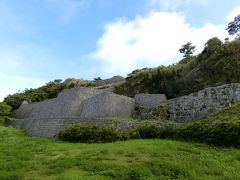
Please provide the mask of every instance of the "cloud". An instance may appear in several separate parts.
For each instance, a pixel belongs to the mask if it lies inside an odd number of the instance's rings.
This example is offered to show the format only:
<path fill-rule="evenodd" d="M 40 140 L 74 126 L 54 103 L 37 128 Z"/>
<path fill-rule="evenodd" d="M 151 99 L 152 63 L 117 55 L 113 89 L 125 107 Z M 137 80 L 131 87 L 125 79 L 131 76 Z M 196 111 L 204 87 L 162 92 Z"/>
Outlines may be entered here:
<path fill-rule="evenodd" d="M 178 61 L 181 57 L 178 50 L 186 42 L 190 41 L 199 48 L 196 53 L 199 53 L 208 39 L 217 36 L 223 39 L 227 36 L 224 25 L 217 25 L 208 23 L 201 27 L 196 28 L 187 23 L 183 14 L 172 12 L 152 12 L 145 16 L 138 16 L 133 20 L 120 19 L 105 26 L 105 31 L 98 41 L 96 51 L 89 55 L 90 58 L 102 63 L 101 71 L 111 75 L 118 74 L 125 75 L 133 70 L 137 68 L 150 67 L 161 65 L 168 65 Z"/>
<path fill-rule="evenodd" d="M 46 83 L 48 78 L 52 77 L 56 77 L 56 73 L 55 69 L 61 71 L 60 65 L 56 64 L 58 58 L 52 54 L 51 50 L 36 45 L 25 43 L 18 43 L 6 45 L 2 45 L 0 42 L 0 101 L 9 94 L 15 93 L 19 90 L 23 90 L 27 88 L 33 88 L 37 87 Z M 67 65 L 62 65 L 65 67 Z"/>
<path fill-rule="evenodd" d="M 184 5 L 184 6 L 192 4 L 192 3 L 196 3 L 201 5 L 205 5 L 210 1 L 208 0 L 197 0 L 199 1 L 191 0 L 151 0 L 150 3 L 150 4 L 154 6 L 156 5 L 160 7 L 162 9 L 166 11 L 174 11 L 181 6 Z"/>
<path fill-rule="evenodd" d="M 230 22 L 234 20 L 234 18 L 238 15 L 240 15 L 240 6 L 235 8 L 234 8 L 231 13 L 226 17 L 228 18 L 226 18 L 228 22 Z"/>
<path fill-rule="evenodd" d="M 1 81 L 0 86 L 0 103 L 7 95 L 12 94 L 17 92 L 20 90 L 25 90 L 27 86 L 28 87 L 35 88 L 40 86 L 44 84 L 45 82 L 38 79 L 28 77 L 20 76 L 14 76 L 8 75 L 1 73 L 0 72 L 0 77 Z"/>
<path fill-rule="evenodd" d="M 88 4 L 88 1 L 86 0 L 45 0 L 45 1 L 50 8 L 54 10 L 54 11 L 60 18 L 62 20 L 66 22 L 67 22 L 77 14 L 79 10 L 80 9 L 84 7 Z"/>

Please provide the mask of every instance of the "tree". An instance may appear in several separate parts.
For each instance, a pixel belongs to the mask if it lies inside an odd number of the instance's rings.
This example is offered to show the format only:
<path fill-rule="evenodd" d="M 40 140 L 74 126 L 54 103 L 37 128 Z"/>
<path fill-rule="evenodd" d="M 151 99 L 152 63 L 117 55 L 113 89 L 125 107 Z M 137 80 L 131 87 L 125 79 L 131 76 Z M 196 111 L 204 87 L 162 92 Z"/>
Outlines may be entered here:
<path fill-rule="evenodd" d="M 183 45 L 182 46 L 179 50 L 179 52 L 184 54 L 183 58 L 184 57 L 186 58 L 189 57 L 193 54 L 196 49 L 196 47 L 191 44 L 193 43 L 189 42 Z"/>
<path fill-rule="evenodd" d="M 240 14 L 236 16 L 233 21 L 229 23 L 227 29 L 226 30 L 228 31 L 229 35 L 233 35 L 237 34 L 240 30 Z"/>
<path fill-rule="evenodd" d="M 213 53 L 218 51 L 221 50 L 222 45 L 223 47 L 223 42 L 218 38 L 216 37 L 214 37 L 210 39 L 206 42 L 204 49 L 202 53 L 205 54 L 207 54 L 209 56 L 209 54 L 213 54 Z M 210 57 L 208 57 L 209 60 Z"/>
<path fill-rule="evenodd" d="M 98 78 L 94 78 L 95 81 L 102 80 L 100 77 L 96 77 Z"/>
<path fill-rule="evenodd" d="M 55 79 L 54 82 L 55 84 L 59 84 L 63 81 L 60 79 Z"/>

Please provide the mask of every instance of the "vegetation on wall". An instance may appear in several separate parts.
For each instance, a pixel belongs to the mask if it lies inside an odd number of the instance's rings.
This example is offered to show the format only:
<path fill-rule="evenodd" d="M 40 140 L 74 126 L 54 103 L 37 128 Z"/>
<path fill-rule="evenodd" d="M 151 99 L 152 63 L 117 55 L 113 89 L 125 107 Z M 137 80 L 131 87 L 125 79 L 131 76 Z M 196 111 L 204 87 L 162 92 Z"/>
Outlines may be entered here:
<path fill-rule="evenodd" d="M 140 70 L 136 70 L 129 74 L 126 80 L 127 80 L 125 84 L 123 84 L 116 88 L 116 93 L 132 97 L 138 93 L 161 93 L 166 94 L 167 98 L 172 98 L 198 91 L 210 86 L 216 86 L 228 83 L 239 82 L 240 72 L 240 40 L 236 39 L 230 42 L 223 42 L 215 37 L 207 41 L 205 45 L 204 49 L 199 55 L 195 56 L 189 56 L 185 58 L 178 63 L 173 65 L 167 66 L 160 66 L 156 68 L 145 68 Z"/>
<path fill-rule="evenodd" d="M 53 80 L 55 81 L 50 82 L 45 85 L 35 89 L 27 89 L 22 92 L 19 92 L 12 95 L 7 96 L 4 100 L 4 102 L 11 106 L 13 109 L 13 110 L 18 108 L 24 100 L 25 100 L 31 103 L 32 102 L 39 102 L 48 99 L 54 98 L 61 92 L 65 89 L 69 89 L 75 87 L 83 86 L 84 87 L 89 87 L 94 86 L 94 83 L 90 81 L 80 79 L 80 80 L 72 78 L 68 78 L 70 79 L 66 79 L 63 83 L 60 79 Z"/>
<path fill-rule="evenodd" d="M 9 116 L 11 113 L 12 107 L 7 104 L 8 103 L 0 102 L 0 117 L 3 116 Z"/>

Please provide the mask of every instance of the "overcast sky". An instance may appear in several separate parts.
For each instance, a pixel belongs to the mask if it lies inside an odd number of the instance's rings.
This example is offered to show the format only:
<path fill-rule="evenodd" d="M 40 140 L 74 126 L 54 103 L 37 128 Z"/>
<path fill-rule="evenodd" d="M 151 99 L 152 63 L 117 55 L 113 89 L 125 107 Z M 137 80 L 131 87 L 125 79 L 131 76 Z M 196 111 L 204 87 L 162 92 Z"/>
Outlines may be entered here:
<path fill-rule="evenodd" d="M 32 88 L 40 86 L 54 79 L 81 78 L 90 80 L 96 77 L 108 78 L 114 75 L 120 75 L 125 76 L 133 70 L 139 68 L 171 64 L 180 60 L 181 56 L 178 51 L 182 44 L 190 41 L 197 46 L 197 54 L 201 51 L 205 43 L 208 39 L 216 36 L 224 40 L 228 35 L 225 30 L 229 21 L 233 20 L 234 16 L 240 13 L 240 0 L 194 0 L 0 0 L 0 102 L 7 95 L 28 88 Z"/>

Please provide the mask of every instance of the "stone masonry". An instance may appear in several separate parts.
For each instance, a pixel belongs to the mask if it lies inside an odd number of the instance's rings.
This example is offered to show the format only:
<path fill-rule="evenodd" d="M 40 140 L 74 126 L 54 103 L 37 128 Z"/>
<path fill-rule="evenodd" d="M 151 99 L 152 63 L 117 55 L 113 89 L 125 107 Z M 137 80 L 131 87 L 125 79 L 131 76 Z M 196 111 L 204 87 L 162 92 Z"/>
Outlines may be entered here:
<path fill-rule="evenodd" d="M 28 135 L 42 137 L 56 137 L 59 131 L 66 126 L 70 124 L 86 123 L 105 124 L 109 122 L 109 117 L 124 118 L 131 118 L 134 113 L 135 107 L 149 108 L 147 113 L 153 114 L 152 107 L 154 110 L 159 109 L 153 113 L 155 114 L 163 114 L 168 113 L 165 117 L 169 117 L 170 121 L 181 122 L 187 122 L 189 121 L 203 118 L 222 109 L 240 101 L 240 84 L 228 84 L 216 87 L 207 88 L 201 91 L 184 96 L 168 100 L 167 100 L 164 94 L 139 94 L 135 96 L 135 99 L 119 95 L 99 89 L 93 88 L 88 88 L 80 87 L 66 90 L 59 94 L 56 98 L 36 103 L 22 103 L 19 109 L 14 111 L 14 116 L 17 120 L 13 123 L 13 126 L 25 130 Z M 163 108 L 164 113 L 162 113 L 161 108 Z M 139 114 L 145 114 L 140 112 Z"/>
<path fill-rule="evenodd" d="M 101 90 L 92 88 L 77 87 L 72 89 L 66 90 L 59 94 L 56 98 L 36 103 L 29 104 L 25 102 L 21 105 L 19 109 L 14 111 L 14 117 L 19 119 L 13 123 L 13 127 L 18 127 L 24 130 L 27 134 L 31 136 L 44 137 L 56 137 L 59 131 L 66 126 L 70 124 L 89 123 L 100 124 L 104 122 L 106 123 L 109 121 L 105 119 L 109 117 L 128 118 L 132 117 L 135 106 L 134 99 L 128 97 L 122 96 Z"/>
<path fill-rule="evenodd" d="M 116 117 L 127 118 L 131 118 L 134 110 L 135 104 L 134 99 L 125 96 L 121 96 L 113 93 L 106 92 L 92 97 L 86 100 L 83 106 L 81 117 L 87 118 L 102 117 Z"/>
<path fill-rule="evenodd" d="M 162 102 L 167 100 L 165 94 L 136 94 L 134 100 L 135 98 L 136 106 L 141 107 L 155 107 L 159 106 Z"/>
<path fill-rule="evenodd" d="M 172 121 L 181 122 L 187 122 L 187 121 L 200 119 L 208 116 L 211 114 L 219 111 L 226 107 L 230 106 L 235 103 L 240 101 L 240 84 L 234 83 L 236 84 L 228 84 L 216 87 L 210 87 L 198 92 L 190 94 L 189 95 L 176 98 L 168 100 L 170 120 Z"/>

